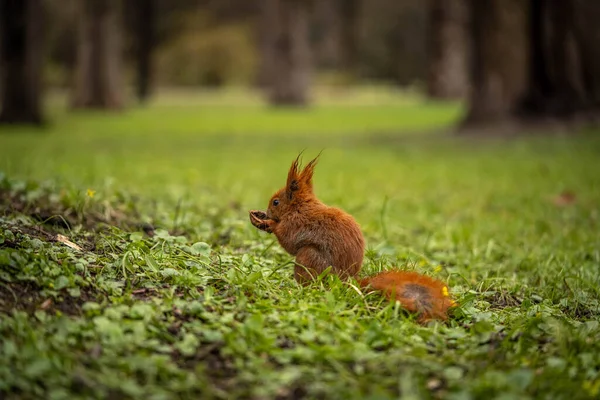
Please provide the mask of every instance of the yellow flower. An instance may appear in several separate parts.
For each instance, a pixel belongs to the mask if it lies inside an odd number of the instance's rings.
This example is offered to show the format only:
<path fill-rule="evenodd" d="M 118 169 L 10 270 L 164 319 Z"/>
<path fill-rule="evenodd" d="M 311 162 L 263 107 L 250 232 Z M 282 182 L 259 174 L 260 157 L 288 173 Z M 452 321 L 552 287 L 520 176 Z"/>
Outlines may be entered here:
<path fill-rule="evenodd" d="M 442 292 L 444 297 L 448 297 L 449 295 L 448 289 L 445 285 L 442 289 Z"/>
<path fill-rule="evenodd" d="M 97 191 L 88 188 L 86 193 L 88 197 L 93 198 L 96 192 Z"/>
<path fill-rule="evenodd" d="M 434 272 L 437 273 L 441 272 L 442 268 L 441 264 L 440 266 L 439 264 L 436 268 L 435 266 Z"/>

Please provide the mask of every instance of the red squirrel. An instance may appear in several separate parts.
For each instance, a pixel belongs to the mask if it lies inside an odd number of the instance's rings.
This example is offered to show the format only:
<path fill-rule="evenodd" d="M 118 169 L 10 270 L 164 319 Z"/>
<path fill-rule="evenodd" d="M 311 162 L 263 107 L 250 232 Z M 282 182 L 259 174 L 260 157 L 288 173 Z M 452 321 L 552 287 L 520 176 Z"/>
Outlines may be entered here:
<path fill-rule="evenodd" d="M 362 265 L 365 243 L 360 227 L 353 217 L 338 208 L 327 206 L 316 197 L 313 191 L 312 177 L 318 157 L 312 160 L 300 171 L 298 157 L 292 164 L 289 170 L 285 187 L 277 191 L 271 198 L 266 212 L 254 210 L 250 212 L 250 221 L 258 229 L 275 234 L 281 246 L 295 258 L 294 278 L 301 284 L 308 284 L 328 268 L 342 279 L 356 278 L 361 288 L 381 290 L 388 299 L 398 301 L 405 309 L 418 315 L 419 321 L 424 322 L 433 319 L 447 320 L 448 309 L 455 304 L 449 295 L 448 288 L 443 282 L 415 272 L 395 270 L 382 272 L 374 276 L 361 279 L 357 277 Z"/>

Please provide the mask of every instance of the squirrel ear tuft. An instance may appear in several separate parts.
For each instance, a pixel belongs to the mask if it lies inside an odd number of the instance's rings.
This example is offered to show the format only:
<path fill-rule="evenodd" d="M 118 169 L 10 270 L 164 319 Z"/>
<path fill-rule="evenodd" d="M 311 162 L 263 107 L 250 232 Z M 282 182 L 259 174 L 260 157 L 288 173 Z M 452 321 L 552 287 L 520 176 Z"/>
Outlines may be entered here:
<path fill-rule="evenodd" d="M 303 184 L 306 185 L 307 188 L 312 190 L 312 179 L 315 167 L 317 165 L 320 154 L 319 155 L 309 162 L 304 168 L 300 174 L 300 179 Z"/>
<path fill-rule="evenodd" d="M 286 186 L 286 192 L 289 199 L 291 199 L 294 191 L 297 191 L 299 188 L 299 177 L 298 170 L 300 154 L 294 161 L 289 169 Z"/>
<path fill-rule="evenodd" d="M 293 197 L 293 193 L 299 190 L 299 185 L 297 180 L 295 179 L 291 181 L 291 183 L 287 186 L 287 190 L 286 191 L 288 199 L 291 200 Z"/>
<path fill-rule="evenodd" d="M 319 155 L 312 160 L 299 172 L 299 166 L 301 153 L 292 164 L 289 171 L 286 186 L 286 194 L 291 201 L 294 192 L 300 190 L 307 193 L 312 193 L 312 179 L 315 167 L 318 161 Z"/>

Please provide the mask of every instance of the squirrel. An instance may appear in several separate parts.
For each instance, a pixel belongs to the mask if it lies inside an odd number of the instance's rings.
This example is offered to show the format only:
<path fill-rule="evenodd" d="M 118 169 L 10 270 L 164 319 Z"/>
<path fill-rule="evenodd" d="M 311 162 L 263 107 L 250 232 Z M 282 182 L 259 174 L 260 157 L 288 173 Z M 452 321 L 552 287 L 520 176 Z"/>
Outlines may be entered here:
<path fill-rule="evenodd" d="M 294 278 L 301 284 L 306 285 L 323 273 L 327 268 L 331 267 L 330 271 L 344 280 L 351 278 L 356 279 L 361 288 L 380 291 L 392 301 L 397 301 L 408 311 L 417 314 L 419 322 L 423 323 L 433 319 L 447 320 L 449 308 L 455 305 L 449 294 L 447 286 L 439 280 L 414 272 L 395 270 L 382 272 L 374 276 L 361 279 L 357 278 L 363 262 L 365 242 L 359 225 L 352 216 L 338 208 L 327 206 L 316 197 L 313 191 L 312 179 L 318 156 L 310 162 L 300 171 L 299 155 L 289 169 L 286 185 L 275 193 L 271 198 L 266 212 L 255 210 L 249 211 L 250 221 L 255 227 L 263 231 L 275 234 L 280 244 L 287 252 L 295 257 Z"/>

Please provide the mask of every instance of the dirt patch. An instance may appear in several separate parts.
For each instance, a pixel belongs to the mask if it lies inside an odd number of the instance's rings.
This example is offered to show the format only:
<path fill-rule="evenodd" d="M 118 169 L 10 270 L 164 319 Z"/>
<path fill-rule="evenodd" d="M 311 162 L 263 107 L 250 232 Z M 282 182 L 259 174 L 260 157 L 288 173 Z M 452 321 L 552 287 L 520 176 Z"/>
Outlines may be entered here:
<path fill-rule="evenodd" d="M 129 230 L 141 230 L 151 236 L 154 234 L 154 228 L 151 224 L 139 223 L 139 213 L 135 209 L 124 211 L 125 205 L 112 207 L 102 210 L 92 205 L 85 210 L 66 205 L 61 202 L 51 198 L 49 193 L 37 196 L 34 200 L 28 200 L 26 191 L 15 191 L 0 187 L 0 210 L 4 210 L 4 215 L 19 214 L 27 215 L 46 226 L 68 229 L 81 224 L 87 231 L 96 231 L 107 225 Z"/>
<path fill-rule="evenodd" d="M 504 291 L 499 292 L 495 292 L 484 299 L 489 302 L 493 308 L 503 309 L 509 307 L 515 307 L 521 305 L 522 299 L 517 296 Z"/>
<path fill-rule="evenodd" d="M 281 389 L 279 394 L 274 398 L 278 400 L 290 399 L 294 400 L 298 399 L 302 399 L 307 398 L 308 394 L 305 388 L 299 384 L 289 388 L 285 388 Z"/>
<path fill-rule="evenodd" d="M 94 251 L 96 246 L 94 242 L 89 239 L 84 240 L 78 237 L 77 243 L 72 242 L 67 236 L 47 230 L 45 230 L 37 226 L 31 226 L 8 224 L 0 224 L 0 228 L 11 231 L 15 237 L 14 241 L 5 239 L 3 243 L 0 243 L 0 247 L 19 248 L 21 241 L 18 237 L 20 235 L 24 235 L 47 242 L 59 242 L 67 246 L 80 251 Z"/>
<path fill-rule="evenodd" d="M 206 344 L 201 344 L 193 355 L 189 356 L 184 355 L 178 351 L 174 351 L 171 355 L 172 360 L 182 369 L 195 370 L 198 365 L 203 365 L 206 373 L 212 383 L 220 389 L 226 391 L 234 384 L 239 387 L 239 382 L 234 382 L 238 372 L 235 366 L 233 357 L 229 357 L 222 354 L 223 343 L 208 343 Z"/>
<path fill-rule="evenodd" d="M 589 320 L 596 319 L 600 313 L 600 309 L 594 310 L 584 305 L 580 304 L 575 305 L 566 307 L 563 312 L 575 319 L 581 321 L 585 321 Z"/>
<path fill-rule="evenodd" d="M 237 372 L 234 366 L 233 359 L 227 357 L 222 354 L 221 349 L 223 345 L 222 343 L 212 343 L 208 344 L 204 344 L 199 346 L 195 354 L 191 356 L 184 356 L 179 351 L 175 351 L 171 354 L 173 359 L 180 367 L 188 369 L 194 369 L 199 362 L 204 363 L 207 367 L 207 372 L 210 372 L 211 376 L 222 378 L 228 378 L 235 377 Z"/>
<path fill-rule="evenodd" d="M 61 291 L 56 298 L 45 296 L 42 290 L 37 284 L 30 282 L 6 282 L 0 281 L 0 313 L 8 314 L 14 310 L 23 311 L 31 314 L 39 310 L 45 311 L 51 314 L 58 312 L 69 315 L 80 315 L 83 304 L 89 301 L 100 301 L 101 295 L 98 293 L 87 288 L 80 288 L 80 294 L 77 298 L 72 296 L 66 291 Z"/>

